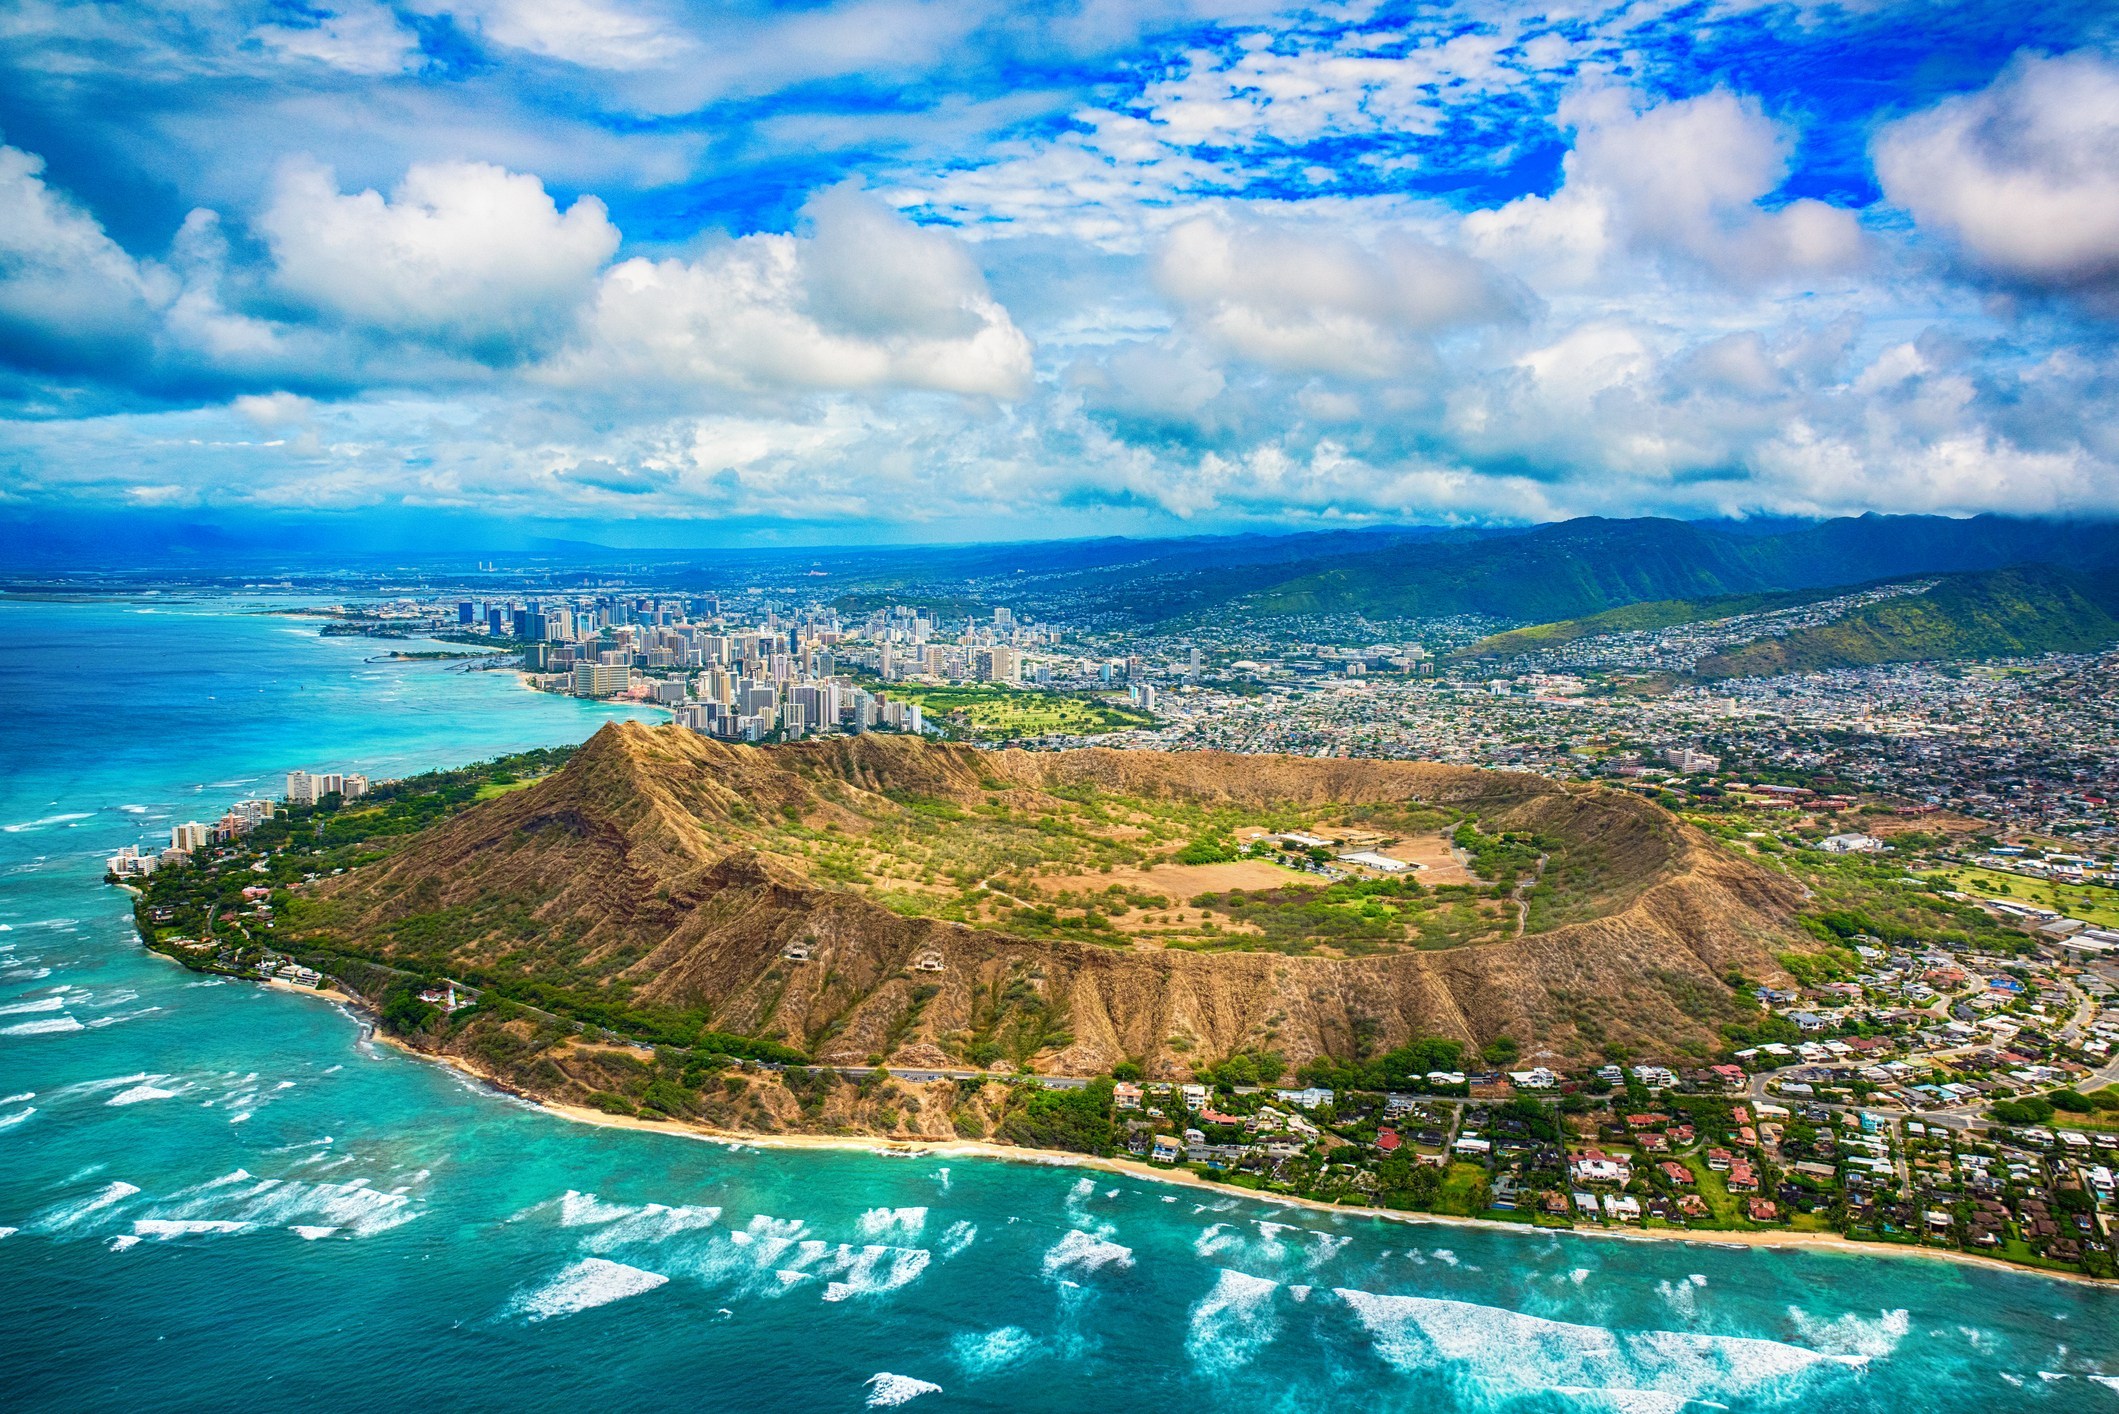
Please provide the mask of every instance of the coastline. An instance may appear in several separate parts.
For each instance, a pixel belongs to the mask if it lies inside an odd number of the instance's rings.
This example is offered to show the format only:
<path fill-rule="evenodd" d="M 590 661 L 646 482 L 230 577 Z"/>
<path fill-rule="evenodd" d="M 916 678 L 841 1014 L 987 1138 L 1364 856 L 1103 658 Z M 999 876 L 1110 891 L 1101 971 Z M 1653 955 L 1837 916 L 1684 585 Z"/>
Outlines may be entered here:
<path fill-rule="evenodd" d="M 966 1140 L 891 1139 L 875 1136 L 772 1134 L 725 1130 L 683 1120 L 649 1121 L 544 1099 L 522 1091 L 464 1059 L 421 1050 L 371 1027 L 370 1037 L 412 1058 L 438 1063 L 563 1120 L 583 1125 L 639 1131 L 735 1148 L 856 1151 L 891 1157 L 973 1158 L 1049 1167 L 1079 1168 L 1237 1198 L 1270 1207 L 1290 1207 L 1391 1222 L 1477 1229 L 1533 1236 L 1806 1250 L 1847 1255 L 1940 1259 L 2007 1273 L 2056 1279 L 2104 1289 L 2113 1285 L 2083 1274 L 2030 1266 L 1979 1254 L 1948 1249 L 1855 1241 L 1839 1234 L 1787 1230 L 1715 1231 L 1669 1228 L 1546 1227 L 1481 1218 L 1342 1204 L 1221 1184 L 1185 1170 L 1158 1169 L 1136 1160 Z M 368 1010 L 356 999 L 344 998 L 347 1008 L 365 1017 Z"/>

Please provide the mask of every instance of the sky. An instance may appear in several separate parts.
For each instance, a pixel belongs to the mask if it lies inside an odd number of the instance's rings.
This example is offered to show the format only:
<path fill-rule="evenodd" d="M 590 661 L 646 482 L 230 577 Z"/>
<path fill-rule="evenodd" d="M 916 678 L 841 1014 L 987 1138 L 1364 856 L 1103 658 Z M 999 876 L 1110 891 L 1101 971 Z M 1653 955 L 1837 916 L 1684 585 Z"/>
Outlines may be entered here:
<path fill-rule="evenodd" d="M 487 520 L 558 525 L 605 543 L 994 539 L 1415 523 L 1527 523 L 1587 514 L 1707 517 L 1885 512 L 2119 514 L 2119 7 L 2080 0 L 1279 5 L 1245 0 L 850 0 L 797 5 L 659 0 L 0 0 L 0 515 L 334 516 L 437 526 Z"/>

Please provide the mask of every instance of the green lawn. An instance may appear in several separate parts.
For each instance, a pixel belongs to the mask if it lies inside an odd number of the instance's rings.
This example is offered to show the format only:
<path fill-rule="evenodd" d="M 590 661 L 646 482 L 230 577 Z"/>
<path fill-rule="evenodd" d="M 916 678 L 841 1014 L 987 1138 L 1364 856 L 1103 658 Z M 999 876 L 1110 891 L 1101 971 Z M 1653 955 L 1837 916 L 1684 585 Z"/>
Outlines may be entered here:
<path fill-rule="evenodd" d="M 2054 909 L 2072 917 L 2104 927 L 2119 927 L 2119 890 L 2097 885 L 2064 885 L 2044 879 L 1973 866 L 1957 866 L 1929 872 L 1924 876 L 1941 880 L 1957 890 L 1983 897 L 1996 897 Z"/>
<path fill-rule="evenodd" d="M 1000 740 L 1056 734 L 1090 735 L 1150 725 L 1153 719 L 1146 713 L 1095 697 L 994 685 L 975 685 L 942 687 L 900 683 L 884 685 L 880 690 L 890 699 L 917 702 L 929 719 L 979 739 Z"/>

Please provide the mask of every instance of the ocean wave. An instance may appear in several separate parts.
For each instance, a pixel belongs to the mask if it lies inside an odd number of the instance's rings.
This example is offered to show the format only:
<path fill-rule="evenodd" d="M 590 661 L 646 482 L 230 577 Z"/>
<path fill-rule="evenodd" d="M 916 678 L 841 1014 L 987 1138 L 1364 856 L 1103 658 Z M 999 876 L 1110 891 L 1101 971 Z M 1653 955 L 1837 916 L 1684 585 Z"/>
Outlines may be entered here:
<path fill-rule="evenodd" d="M 866 1401 L 867 1407 L 896 1407 L 922 1395 L 941 1392 L 942 1386 L 908 1376 L 885 1372 L 878 1372 L 863 1383 L 870 1391 Z"/>
<path fill-rule="evenodd" d="M 150 1006 L 135 1011 L 117 1014 L 93 1019 L 88 1023 L 89 1027 L 99 1029 L 118 1024 L 162 1010 L 160 1006 Z"/>
<path fill-rule="evenodd" d="M 151 1237 L 162 1240 L 191 1235 L 230 1235 L 250 1230 L 253 1224 L 231 1219 L 150 1219 L 137 1219 L 133 1224 L 134 1234 L 142 1238 Z"/>
<path fill-rule="evenodd" d="M 121 1181 L 113 1181 L 90 1197 L 49 1209 L 32 1222 L 33 1229 L 45 1233 L 61 1232 L 87 1223 L 116 1204 L 142 1191 L 135 1185 Z"/>
<path fill-rule="evenodd" d="M 892 1236 L 917 1237 L 923 1230 L 929 1211 L 926 1207 L 879 1208 L 868 1209 L 861 1217 L 859 1225 L 863 1235 L 873 1238 Z"/>
<path fill-rule="evenodd" d="M 972 1375 L 992 1374 L 1021 1363 L 1040 1352 L 1040 1345 L 1036 1338 L 1019 1326 L 1009 1325 L 981 1333 L 965 1332 L 952 1341 L 952 1353 L 958 1364 Z"/>
<path fill-rule="evenodd" d="M 706 1229 L 719 1220 L 722 1210 L 714 1206 L 669 1206 L 657 1203 L 651 1203 L 611 1220 L 580 1244 L 585 1251 L 604 1252 L 629 1244 L 657 1244 L 684 1233 Z"/>
<path fill-rule="evenodd" d="M 293 1225 L 288 1229 L 305 1240 L 313 1241 L 332 1236 L 341 1230 L 335 1226 Z"/>
<path fill-rule="evenodd" d="M 15 833 L 30 831 L 46 826 L 91 818 L 91 814 L 86 812 L 69 812 L 29 821 L 0 825 L 0 832 Z"/>
<path fill-rule="evenodd" d="M 954 1257 L 970 1246 L 976 1238 L 978 1229 L 975 1224 L 961 1220 L 950 1224 L 944 1232 L 939 1244 L 939 1255 L 944 1261 Z"/>
<path fill-rule="evenodd" d="M 1215 1286 L 1191 1310 L 1185 1345 L 1187 1353 L 1200 1367 L 1218 1372 L 1247 1364 L 1278 1334 L 1279 1322 L 1271 1307 L 1277 1282 L 1224 1268 L 1219 1273 Z"/>
<path fill-rule="evenodd" d="M 923 1249 L 870 1245 L 857 1249 L 842 1244 L 830 1266 L 817 1274 L 829 1278 L 821 1299 L 827 1302 L 840 1302 L 851 1298 L 880 1295 L 906 1286 L 919 1277 L 930 1264 L 932 1254 Z"/>
<path fill-rule="evenodd" d="M 517 1295 L 509 1308 L 526 1320 L 533 1322 L 571 1315 L 645 1293 L 666 1284 L 667 1276 L 599 1257 L 591 1257 L 573 1263 L 543 1283 Z"/>
<path fill-rule="evenodd" d="M 36 1098 L 37 1092 L 33 1091 L 23 1091 L 10 1094 L 0 1098 L 0 1105 L 19 1103 Z"/>
<path fill-rule="evenodd" d="M 380 1190 L 363 1177 L 341 1182 L 259 1178 L 242 1169 L 179 1192 L 154 1206 L 150 1216 L 178 1221 L 199 1220 L 238 1224 L 241 1228 L 329 1227 L 357 1238 L 375 1235 L 414 1220 L 419 1214 L 409 1190 Z"/>
<path fill-rule="evenodd" d="M 49 1012 L 59 1010 L 67 1004 L 67 999 L 63 996 L 54 995 L 21 1002 L 0 1005 L 0 1015 L 13 1015 Z"/>
<path fill-rule="evenodd" d="M 1827 1353 L 1865 1359 L 1883 1357 L 1892 1354 L 1910 1331 L 1910 1314 L 1904 1309 L 1881 1311 L 1873 1318 L 1850 1312 L 1829 1320 L 1815 1319 L 1792 1304 L 1787 1313 L 1800 1340 Z"/>
<path fill-rule="evenodd" d="M 1071 1229 L 1042 1257 L 1041 1266 L 1046 1277 L 1092 1273 L 1113 1266 L 1123 1269 L 1133 1265 L 1132 1249 L 1079 1229 Z"/>
<path fill-rule="evenodd" d="M 175 1089 L 161 1087 L 148 1081 L 137 1084 L 114 1095 L 103 1103 L 108 1107 L 122 1107 L 150 1101 L 177 1097 L 192 1088 L 188 1084 Z M 154 1076 L 152 1080 L 166 1079 L 166 1076 Z"/>
<path fill-rule="evenodd" d="M 0 1027 L 0 1035 L 31 1035 L 72 1033 L 87 1029 L 69 1014 L 57 1017 Z"/>
<path fill-rule="evenodd" d="M 1584 1389 L 1649 1393 L 1695 1400 L 1724 1398 L 1860 1366 L 1868 1357 L 1811 1349 L 1769 1339 L 1657 1330 L 1627 1333 L 1533 1316 L 1502 1308 L 1432 1297 L 1378 1294 L 1340 1287 L 1335 1292 L 1365 1328 L 1379 1357 L 1404 1371 L 1443 1369 L 1449 1376 L 1488 1388 Z"/>
<path fill-rule="evenodd" d="M 0 1131 L 10 1129 L 28 1120 L 36 1111 L 36 1107 L 31 1106 L 10 1114 L 0 1115 Z"/>
<path fill-rule="evenodd" d="M 639 1210 L 634 1206 L 610 1203 L 600 1199 L 594 1194 L 569 1190 L 558 1199 L 561 1225 L 567 1227 L 585 1226 L 612 1222 L 632 1215 Z"/>

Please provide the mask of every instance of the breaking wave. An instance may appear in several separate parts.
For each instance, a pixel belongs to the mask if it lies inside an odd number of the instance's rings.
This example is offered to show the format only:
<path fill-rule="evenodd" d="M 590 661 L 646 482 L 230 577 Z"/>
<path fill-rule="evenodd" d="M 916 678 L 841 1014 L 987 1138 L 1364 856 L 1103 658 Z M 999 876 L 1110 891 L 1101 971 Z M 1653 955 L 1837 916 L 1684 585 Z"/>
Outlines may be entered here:
<path fill-rule="evenodd" d="M 654 1290 L 669 1281 L 666 1276 L 602 1258 L 590 1257 L 569 1265 L 543 1284 L 518 1294 L 510 1305 L 513 1312 L 532 1322 L 567 1316 Z"/>
<path fill-rule="evenodd" d="M 1403 1371 L 1440 1369 L 1453 1378 L 1489 1388 L 1594 1391 L 1603 1396 L 1641 1398 L 1632 1408 L 1656 1408 L 1658 1399 L 1711 1400 L 1779 1384 L 1790 1387 L 1814 1376 L 1861 1366 L 1868 1356 L 1812 1349 L 1768 1339 L 1656 1330 L 1628 1333 L 1531 1316 L 1506 1309 L 1432 1297 L 1378 1294 L 1343 1288 L 1334 1292 L 1363 1324 L 1379 1357 Z"/>
<path fill-rule="evenodd" d="M 1271 1305 L 1279 1283 L 1228 1269 L 1222 1269 L 1213 1288 L 1191 1311 L 1185 1346 L 1188 1355 L 1199 1365 L 1210 1370 L 1224 1370 L 1247 1364 L 1277 1335 L 1279 1326 Z"/>
<path fill-rule="evenodd" d="M 941 1392 L 941 1386 L 911 1377 L 887 1372 L 878 1372 L 863 1383 L 870 1391 L 866 1401 L 868 1407 L 893 1407 L 902 1405 L 924 1394 Z"/>
<path fill-rule="evenodd" d="M 1127 1268 L 1133 1265 L 1132 1249 L 1078 1229 L 1070 1229 L 1042 1258 L 1042 1270 L 1047 1277 L 1084 1274 L 1099 1271 L 1107 1267 Z"/>

